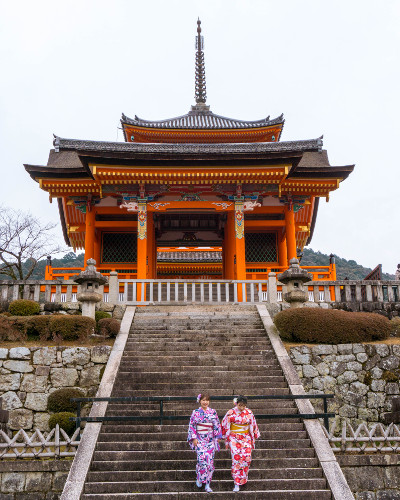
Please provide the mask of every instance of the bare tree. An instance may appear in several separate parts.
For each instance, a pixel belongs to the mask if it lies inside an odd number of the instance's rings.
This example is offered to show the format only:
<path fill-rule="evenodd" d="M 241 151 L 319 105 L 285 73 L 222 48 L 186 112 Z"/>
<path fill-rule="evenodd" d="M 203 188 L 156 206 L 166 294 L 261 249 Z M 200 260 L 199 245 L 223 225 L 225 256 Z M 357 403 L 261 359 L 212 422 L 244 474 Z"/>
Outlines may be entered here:
<path fill-rule="evenodd" d="M 49 223 L 45 224 L 31 214 L 5 207 L 0 207 L 0 276 L 3 275 L 7 276 L 13 280 L 24 280 L 29 279 L 39 260 L 50 254 L 59 252 L 65 250 L 56 243 L 52 231 L 57 225 Z"/>

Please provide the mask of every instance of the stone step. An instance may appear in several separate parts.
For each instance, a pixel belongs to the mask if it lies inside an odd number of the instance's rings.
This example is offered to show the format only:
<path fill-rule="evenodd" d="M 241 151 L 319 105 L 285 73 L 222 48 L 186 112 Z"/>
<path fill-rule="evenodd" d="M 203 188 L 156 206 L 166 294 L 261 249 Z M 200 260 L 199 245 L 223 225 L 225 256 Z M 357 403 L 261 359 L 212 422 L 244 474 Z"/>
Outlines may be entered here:
<path fill-rule="evenodd" d="M 159 416 L 159 409 L 155 408 L 151 410 L 142 409 L 142 410 L 137 409 L 136 411 L 127 409 L 116 408 L 107 409 L 106 415 L 111 416 L 130 416 L 134 415 L 146 417 L 147 416 Z M 275 415 L 280 414 L 297 414 L 298 412 L 297 407 L 276 407 L 274 408 L 270 408 L 263 410 L 263 413 Z M 191 414 L 191 410 L 174 410 L 166 409 L 164 412 L 164 417 L 169 416 L 181 415 L 188 416 Z M 219 412 L 223 418 L 224 412 Z"/>
<path fill-rule="evenodd" d="M 143 442 L 145 441 L 150 442 L 154 441 L 157 442 L 161 440 L 171 442 L 184 442 L 187 447 L 187 431 L 176 432 L 173 429 L 171 432 L 155 433 L 132 433 L 129 437 L 129 441 L 134 442 Z M 267 441 L 274 440 L 286 440 L 307 439 L 307 434 L 305 430 L 301 431 L 287 431 L 265 432 L 262 433 L 262 438 Z M 98 439 L 98 443 L 103 442 L 127 442 L 127 437 L 120 433 L 108 431 L 107 433 L 101 433 Z M 261 441 L 257 441 L 258 446 L 261 446 Z"/>
<path fill-rule="evenodd" d="M 238 371 L 238 368 L 243 368 L 243 362 L 237 361 L 228 365 L 214 364 L 201 364 L 200 367 L 198 363 L 188 364 L 171 364 L 171 361 L 167 359 L 163 360 L 160 358 L 158 364 L 154 360 L 154 364 L 147 361 L 133 361 L 132 358 L 128 358 L 124 356 L 122 359 L 120 366 L 129 366 L 134 371 L 139 371 L 143 374 L 143 368 L 148 368 L 147 371 L 168 373 L 169 372 L 199 372 L 205 373 L 205 367 L 207 367 L 206 372 L 227 372 Z M 282 372 L 278 362 L 268 361 L 263 362 L 257 361 L 246 362 L 246 371 L 251 373 L 255 371 L 266 371 L 270 374 L 276 375 Z M 164 363 L 160 364 L 162 360 Z"/>
<path fill-rule="evenodd" d="M 261 382 L 256 381 L 250 382 L 243 380 L 238 381 L 220 382 L 215 378 L 203 380 L 183 382 L 173 382 L 157 383 L 157 392 L 154 392 L 154 383 L 146 383 L 135 380 L 131 373 L 126 377 L 118 378 L 116 382 L 116 388 L 121 384 L 126 385 L 126 390 L 134 390 L 142 392 L 148 390 L 152 390 L 155 395 L 158 391 L 160 395 L 166 394 L 166 391 L 182 395 L 181 391 L 185 391 L 191 390 L 195 393 L 201 392 L 205 386 L 207 390 L 215 395 L 216 388 L 227 391 L 228 395 L 230 390 L 237 394 L 252 393 L 262 385 L 267 389 L 267 381 Z M 274 389 L 287 388 L 286 382 L 271 382 Z M 193 393 L 189 395 L 195 395 Z"/>
<path fill-rule="evenodd" d="M 280 490 L 268 491 L 264 490 L 254 491 L 245 491 L 243 487 L 239 494 L 237 494 L 238 498 L 246 498 L 246 500 L 331 500 L 332 496 L 330 490 L 315 490 L 311 491 L 305 490 Z M 135 493 L 134 496 L 143 500 L 199 500 L 204 499 L 204 490 L 200 492 L 166 493 Z M 82 500 L 126 500 L 126 493 L 95 493 L 93 494 L 82 494 Z M 232 500 L 232 492 L 230 487 L 226 492 L 216 492 L 214 489 L 213 498 L 220 500 Z"/>
<path fill-rule="evenodd" d="M 173 452 L 166 450 L 153 451 L 149 450 L 125 451 L 100 451 L 96 450 L 94 458 L 96 460 L 125 460 L 129 461 L 136 460 L 178 460 L 195 460 L 195 454 L 187 446 L 187 449 L 174 451 Z M 252 458 L 274 458 L 278 459 L 283 458 L 314 458 L 315 453 L 313 448 L 290 449 L 290 448 L 275 449 L 275 450 L 256 448 L 252 453 Z M 227 456 L 229 456 L 229 452 L 225 449 Z"/>
<path fill-rule="evenodd" d="M 85 493 L 109 493 L 155 492 L 182 491 L 180 492 L 196 491 L 197 487 L 194 481 L 141 481 L 135 482 L 131 481 L 119 482 L 89 482 L 85 484 Z M 254 480 L 248 482 L 246 486 L 246 491 L 258 491 L 263 489 L 268 491 L 279 490 L 301 490 L 322 489 L 326 488 L 326 480 L 323 478 L 315 478 L 313 479 L 276 479 Z M 232 480 L 221 480 L 212 485 L 215 491 L 228 491 L 232 485 Z"/>
<path fill-rule="evenodd" d="M 118 482 L 129 481 L 193 481 L 195 474 L 194 469 L 187 470 L 177 469 L 169 470 L 129 471 L 120 471 L 114 470 L 106 479 L 104 471 L 92 472 L 88 473 L 88 482 L 107 482 L 108 480 Z M 251 466 L 251 480 L 258 479 L 302 479 L 323 478 L 322 468 L 306 468 L 256 469 Z M 224 470 L 216 469 L 213 475 L 213 481 L 227 479 L 231 479 L 231 470 L 228 468 Z"/>
<path fill-rule="evenodd" d="M 188 446 L 187 441 L 171 441 L 167 440 L 157 441 L 152 441 L 148 440 L 142 441 L 131 441 L 127 442 L 126 440 L 104 441 L 103 442 L 101 436 L 96 445 L 97 451 L 146 451 L 169 450 L 173 451 L 186 450 Z M 310 439 L 291 439 L 290 441 L 268 440 L 258 439 L 257 444 L 259 450 L 269 450 L 272 454 L 272 450 L 293 449 L 304 449 L 310 447 Z"/>
<path fill-rule="evenodd" d="M 155 434 L 176 432 L 179 433 L 187 433 L 188 427 L 188 423 L 180 424 L 175 422 L 171 429 L 172 424 L 165 424 L 161 425 L 151 424 L 138 424 L 135 422 L 124 422 L 123 424 L 104 422 L 102 426 L 101 434 L 116 433 L 128 433 L 130 434 L 134 432 L 141 433 L 155 433 Z M 263 436 L 267 433 L 292 432 L 305 430 L 303 422 L 280 422 L 265 420 L 259 420 L 258 426 Z"/>
<path fill-rule="evenodd" d="M 261 363 L 266 366 L 270 365 L 279 366 L 276 360 L 265 355 L 261 354 L 246 355 L 240 356 L 230 354 L 225 356 L 212 353 L 206 353 L 209 355 L 189 355 L 181 353 L 179 357 L 175 357 L 173 358 L 168 355 L 162 356 L 152 355 L 148 353 L 144 355 L 141 353 L 135 353 L 134 351 L 124 352 L 123 361 L 127 360 L 133 363 L 144 364 L 152 363 L 158 366 L 163 364 L 177 366 L 185 364 L 189 364 L 193 366 L 216 366 L 223 365 L 227 363 L 232 366 L 239 365 L 258 365 Z"/>
<path fill-rule="evenodd" d="M 200 381 L 196 388 L 180 388 L 179 392 L 169 389 L 158 389 L 149 390 L 140 388 L 140 389 L 133 387 L 118 387 L 117 382 L 114 388 L 112 395 L 112 397 L 131 397 L 144 396 L 142 397 L 151 396 L 175 396 L 179 394 L 179 396 L 192 396 L 197 394 L 204 389 Z M 246 385 L 236 385 L 235 388 L 229 389 L 222 389 L 206 388 L 215 396 L 227 396 L 232 395 L 232 397 L 245 393 L 247 396 L 270 395 L 284 395 L 289 394 L 289 388 L 260 388 L 252 389 L 251 391 L 242 389 L 247 389 Z"/>
<path fill-rule="evenodd" d="M 269 400 L 265 401 L 251 401 L 251 408 L 254 413 L 267 413 L 271 409 L 279 408 L 283 410 L 287 408 L 295 408 L 295 403 L 290 400 Z M 123 410 L 127 411 L 146 410 L 159 411 L 159 401 L 147 403 L 147 402 L 108 403 L 107 411 L 116 411 Z M 198 408 L 197 402 L 182 402 L 178 401 L 174 402 L 165 401 L 163 405 L 163 412 L 184 411 L 190 415 L 194 408 Z M 212 406 L 220 414 L 227 411 L 232 407 L 232 401 L 212 401 Z M 259 426 L 262 424 L 259 421 Z"/>
<path fill-rule="evenodd" d="M 243 376 L 242 372 L 235 370 L 227 373 L 222 371 L 214 371 L 213 373 L 205 372 L 187 372 L 183 371 L 169 372 L 164 372 L 161 376 L 159 372 L 145 371 L 147 372 L 137 372 L 128 370 L 128 366 L 121 366 L 121 370 L 118 375 L 118 380 L 122 380 L 126 379 L 133 380 L 137 383 L 145 383 L 150 384 L 162 382 L 163 384 L 170 383 L 182 383 L 182 381 L 189 382 L 200 380 L 206 386 L 213 383 L 217 378 L 221 388 L 221 383 L 228 383 L 232 386 L 232 381 Z M 277 386 L 286 386 L 284 375 L 271 375 L 264 371 L 260 373 L 256 372 L 246 376 L 246 383 L 251 383 L 256 382 L 263 385 L 270 383 L 272 384 L 279 383 Z"/>
<path fill-rule="evenodd" d="M 97 455 L 92 464 L 91 471 L 141 471 L 154 470 L 158 471 L 165 470 L 181 470 L 196 463 L 196 456 L 192 452 L 192 460 L 157 460 L 146 461 L 138 460 L 126 460 L 122 461 L 114 460 L 98 460 Z M 317 458 L 286 458 L 267 458 L 261 459 L 253 458 L 251 465 L 251 473 L 254 469 L 263 471 L 268 469 L 275 470 L 280 474 L 280 470 L 301 468 L 299 469 L 307 469 L 316 470 L 319 466 Z M 231 463 L 231 459 L 227 451 L 225 454 L 226 458 L 218 458 L 224 452 L 218 452 L 214 461 L 217 473 L 218 470 L 226 470 L 230 471 Z"/>

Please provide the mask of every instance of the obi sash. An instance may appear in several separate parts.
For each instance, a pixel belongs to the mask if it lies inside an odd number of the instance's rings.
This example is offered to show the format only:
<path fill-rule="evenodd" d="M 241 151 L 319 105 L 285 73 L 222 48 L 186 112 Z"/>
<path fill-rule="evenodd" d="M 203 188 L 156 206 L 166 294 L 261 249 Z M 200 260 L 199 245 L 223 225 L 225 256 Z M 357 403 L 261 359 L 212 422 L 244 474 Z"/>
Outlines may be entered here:
<path fill-rule="evenodd" d="M 197 433 L 200 434 L 207 434 L 212 430 L 213 426 L 213 424 L 211 423 L 198 423 L 196 427 Z"/>
<path fill-rule="evenodd" d="M 248 434 L 250 426 L 247 423 L 246 425 L 231 423 L 230 427 L 230 431 L 234 433 L 237 433 Z"/>

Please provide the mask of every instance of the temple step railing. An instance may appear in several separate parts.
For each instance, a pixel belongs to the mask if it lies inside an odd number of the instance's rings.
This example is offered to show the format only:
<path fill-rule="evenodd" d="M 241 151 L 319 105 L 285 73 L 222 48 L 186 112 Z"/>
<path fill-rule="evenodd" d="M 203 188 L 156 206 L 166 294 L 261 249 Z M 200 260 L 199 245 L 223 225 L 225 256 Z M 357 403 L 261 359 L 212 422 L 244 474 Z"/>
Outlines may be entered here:
<path fill-rule="evenodd" d="M 119 280 L 119 291 L 123 285 L 123 302 L 130 305 L 188 303 L 259 303 L 265 301 L 267 297 L 267 280 L 174 280 L 126 279 L 124 280 Z"/>

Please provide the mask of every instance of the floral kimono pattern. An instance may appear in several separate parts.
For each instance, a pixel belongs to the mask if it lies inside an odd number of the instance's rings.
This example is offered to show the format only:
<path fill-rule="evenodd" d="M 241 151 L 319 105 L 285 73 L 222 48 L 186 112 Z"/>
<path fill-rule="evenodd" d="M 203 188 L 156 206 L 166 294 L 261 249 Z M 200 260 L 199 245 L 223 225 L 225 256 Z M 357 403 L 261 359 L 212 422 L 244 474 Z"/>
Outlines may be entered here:
<path fill-rule="evenodd" d="M 221 438 L 221 428 L 217 413 L 214 409 L 207 408 L 206 410 L 200 408 L 193 411 L 190 420 L 188 434 L 188 442 L 191 448 L 197 452 L 197 464 L 196 466 L 197 480 L 202 483 L 210 483 L 211 481 L 214 469 L 214 452 L 219 450 L 219 446 L 218 439 Z M 197 446 L 192 445 L 194 438 L 198 440 Z"/>
<path fill-rule="evenodd" d="M 236 406 L 227 412 L 222 422 L 222 432 L 223 436 L 230 448 L 232 459 L 232 467 L 231 471 L 235 484 L 240 485 L 244 485 L 248 480 L 248 474 L 251 461 L 251 455 L 252 451 L 255 447 L 255 439 L 260 438 L 260 434 L 253 412 L 247 408 L 241 412 Z"/>

